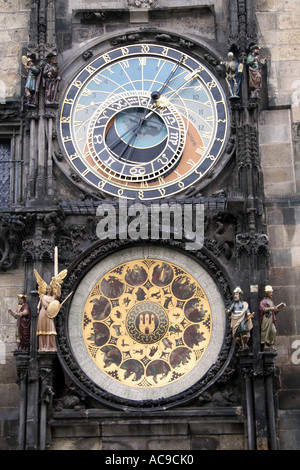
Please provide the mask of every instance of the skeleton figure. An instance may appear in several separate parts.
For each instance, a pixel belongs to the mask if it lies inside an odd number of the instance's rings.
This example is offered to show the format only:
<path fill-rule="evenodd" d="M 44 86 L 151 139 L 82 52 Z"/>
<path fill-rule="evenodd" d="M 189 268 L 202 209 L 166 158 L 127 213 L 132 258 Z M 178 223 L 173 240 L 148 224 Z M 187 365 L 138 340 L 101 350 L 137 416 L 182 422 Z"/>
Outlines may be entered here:
<path fill-rule="evenodd" d="M 242 77 L 243 68 L 243 64 L 239 64 L 234 58 L 234 54 L 230 51 L 227 56 L 227 60 L 220 63 L 225 66 L 226 77 L 226 81 L 228 86 L 231 97 L 239 97 L 239 94 Z"/>

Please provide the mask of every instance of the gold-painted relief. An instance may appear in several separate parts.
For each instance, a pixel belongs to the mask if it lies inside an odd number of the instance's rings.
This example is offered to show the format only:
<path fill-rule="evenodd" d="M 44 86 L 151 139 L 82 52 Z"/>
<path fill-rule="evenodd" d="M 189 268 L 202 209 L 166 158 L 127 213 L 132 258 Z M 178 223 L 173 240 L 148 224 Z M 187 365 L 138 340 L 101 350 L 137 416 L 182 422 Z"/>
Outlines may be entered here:
<path fill-rule="evenodd" d="M 201 359 L 209 343 L 211 334 L 211 309 L 205 293 L 195 278 L 184 269 L 169 262 L 153 259 L 139 259 L 119 265 L 103 276 L 92 289 L 85 304 L 82 327 L 85 345 L 94 362 L 106 374 L 120 383 L 139 388 L 151 388 L 166 385 L 183 377 L 195 367 Z"/>

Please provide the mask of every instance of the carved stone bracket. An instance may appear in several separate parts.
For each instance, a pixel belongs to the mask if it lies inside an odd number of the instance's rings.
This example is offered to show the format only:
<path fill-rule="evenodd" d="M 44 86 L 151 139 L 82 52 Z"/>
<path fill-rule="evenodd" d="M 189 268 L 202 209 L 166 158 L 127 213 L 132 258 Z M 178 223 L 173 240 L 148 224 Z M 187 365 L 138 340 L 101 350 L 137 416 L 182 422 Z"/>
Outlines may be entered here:
<path fill-rule="evenodd" d="M 261 251 L 264 251 L 267 256 L 269 253 L 269 242 L 267 234 L 256 234 L 258 233 L 252 235 L 248 233 L 241 233 L 236 235 L 236 251 L 239 256 L 244 250 L 248 255 L 253 254 L 257 254 Z"/>
<path fill-rule="evenodd" d="M 222 255 L 228 260 L 230 260 L 234 252 L 235 238 L 236 229 L 237 225 L 237 218 L 231 213 L 225 210 L 218 210 L 210 216 L 208 216 L 209 220 L 206 221 L 206 232 L 205 245 L 214 255 L 218 257 Z"/>
<path fill-rule="evenodd" d="M 42 260 L 53 260 L 54 240 L 55 234 L 62 224 L 62 218 L 57 211 L 53 211 L 46 214 L 34 214 L 34 222 L 29 236 L 22 241 L 22 248 L 23 256 L 26 261 L 31 260 L 41 261 Z"/>
<path fill-rule="evenodd" d="M 22 240 L 31 233 L 34 216 L 28 215 L 21 215 L 3 214 L 0 218 L 0 270 L 5 271 L 16 267 L 20 258 L 22 250 Z"/>
<path fill-rule="evenodd" d="M 52 374 L 53 372 L 51 368 L 43 367 L 40 370 L 40 376 L 42 385 L 41 390 L 41 397 L 42 401 L 46 403 L 50 403 L 54 393 L 52 385 Z"/>
<path fill-rule="evenodd" d="M 157 4 L 158 0 L 127 0 L 128 6 L 130 8 L 138 8 L 147 9 L 154 8 Z"/>
<path fill-rule="evenodd" d="M 53 258 L 54 243 L 51 240 L 43 239 L 38 241 L 34 240 L 25 240 L 22 245 L 23 249 L 23 256 L 26 261 L 31 260 L 37 260 L 41 261 L 47 259 L 52 260 Z"/>
<path fill-rule="evenodd" d="M 28 376 L 29 354 L 18 351 L 14 351 L 14 355 L 16 359 L 17 371 L 17 381 L 18 385 L 27 380 Z"/>
<path fill-rule="evenodd" d="M 264 375 L 267 376 L 272 376 L 277 377 L 278 375 L 278 369 L 275 364 L 275 358 L 277 357 L 277 353 L 274 351 L 270 350 L 270 351 L 262 353 L 263 363 L 263 367 Z"/>

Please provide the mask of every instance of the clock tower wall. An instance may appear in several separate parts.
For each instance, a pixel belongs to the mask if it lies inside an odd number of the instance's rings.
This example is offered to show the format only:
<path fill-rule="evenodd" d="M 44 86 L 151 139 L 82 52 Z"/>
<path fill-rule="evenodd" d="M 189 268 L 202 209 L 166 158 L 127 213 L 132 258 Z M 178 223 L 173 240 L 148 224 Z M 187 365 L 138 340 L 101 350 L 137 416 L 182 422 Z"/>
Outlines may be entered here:
<path fill-rule="evenodd" d="M 26 292 L 32 310 L 30 350 L 14 352 L 21 398 L 8 416 L 6 408 L 0 416 L 15 436 L 0 436 L 5 445 L 22 449 L 189 449 L 273 449 L 287 447 L 293 425 L 290 413 L 297 412 L 298 385 L 293 378 L 297 365 L 297 242 L 297 128 L 297 85 L 293 57 L 280 55 L 276 33 L 295 51 L 296 39 L 284 28 L 292 12 L 273 9 L 273 2 L 176 0 L 130 0 L 105 2 L 34 0 L 27 2 L 2 2 L 0 18 L 8 23 L 0 35 L 7 46 L 2 80 L 6 89 L 5 100 L 0 97 L 0 165 L 4 165 L 0 220 L 0 289 L 5 307 L 15 287 Z M 69 271 L 62 286 L 63 305 L 55 321 L 58 352 L 39 353 L 36 332 L 39 295 L 34 269 L 49 282 L 56 266 Z M 288 320 L 278 319 L 280 349 L 276 354 L 260 349 L 259 303 L 266 283 L 283 286 Z M 254 314 L 248 349 L 240 349 L 232 337 L 230 315 L 224 311 L 232 305 L 232 291 L 238 285 Z M 260 92 L 250 95 L 247 59 L 251 49 L 259 41 L 267 55 L 273 47 L 277 51 L 262 72 Z M 1 318 L 8 334 L 1 337 L 1 369 L 5 391 L 7 387 L 7 364 L 12 362 L 12 354 L 3 354 L 5 341 L 11 347 L 13 318 L 4 312 Z M 31 57 L 37 69 L 34 89 L 26 96 L 27 66 Z M 14 54 L 19 51 L 19 67 L 9 47 L 13 25 L 15 34 Z M 198 229 L 201 241 L 195 250 L 187 248 Z M 231 78 L 228 52 L 233 54 L 237 75 Z M 18 432 L 14 432 L 17 413 L 21 414 Z M 283 82 L 284 69 L 290 71 L 290 80 Z M 276 364 L 280 367 L 282 382 L 278 384 Z M 16 282 L 9 281 L 15 271 Z"/>

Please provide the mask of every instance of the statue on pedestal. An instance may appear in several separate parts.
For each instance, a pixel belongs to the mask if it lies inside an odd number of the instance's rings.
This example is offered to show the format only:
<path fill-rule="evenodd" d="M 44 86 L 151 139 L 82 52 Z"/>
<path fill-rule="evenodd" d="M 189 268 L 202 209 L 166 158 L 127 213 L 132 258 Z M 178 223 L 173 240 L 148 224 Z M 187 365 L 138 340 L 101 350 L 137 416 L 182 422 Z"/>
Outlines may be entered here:
<path fill-rule="evenodd" d="M 39 338 L 38 350 L 41 351 L 53 352 L 57 351 L 56 344 L 56 330 L 54 322 L 54 318 L 58 314 L 60 307 L 59 299 L 61 295 L 61 285 L 64 279 L 67 274 L 67 270 L 61 271 L 58 275 L 54 276 L 48 285 L 41 277 L 35 269 L 34 271 L 39 288 L 39 294 L 40 300 L 37 308 L 38 310 L 37 334 Z"/>
<path fill-rule="evenodd" d="M 260 94 L 260 90 L 262 86 L 262 73 L 261 68 L 266 64 L 269 59 L 269 56 L 263 59 L 260 59 L 260 47 L 257 45 L 253 45 L 250 49 L 247 59 L 247 63 L 249 74 L 249 84 L 250 98 L 259 98 Z"/>
<path fill-rule="evenodd" d="M 265 288 L 265 297 L 261 301 L 259 305 L 260 316 L 261 334 L 261 343 L 264 349 L 274 349 L 273 345 L 275 341 L 277 334 L 277 325 L 276 314 L 287 306 L 283 302 L 276 306 L 275 305 L 272 299 L 273 293 L 273 289 L 271 285 L 267 285 Z"/>
<path fill-rule="evenodd" d="M 39 288 L 38 292 L 40 299 L 37 309 L 38 311 L 37 334 L 39 339 L 38 351 L 55 352 L 57 351 L 56 342 L 56 336 L 57 334 L 55 326 L 54 319 L 59 312 L 62 305 L 71 294 L 68 295 L 64 302 L 60 303 L 58 299 L 61 297 L 61 286 L 67 274 L 67 270 L 66 269 L 58 273 L 58 258 L 57 247 L 55 247 L 54 264 L 54 274 L 49 285 L 41 278 L 35 268 L 34 272 Z"/>
<path fill-rule="evenodd" d="M 233 302 L 228 310 L 227 308 L 225 313 L 231 314 L 231 322 L 232 334 L 233 338 L 241 348 L 243 350 L 248 349 L 248 342 L 250 338 L 250 332 L 253 327 L 252 321 L 251 319 L 254 313 L 250 314 L 249 306 L 247 302 L 243 301 L 243 292 L 240 287 L 236 287 L 233 292 Z"/>
<path fill-rule="evenodd" d="M 35 64 L 35 60 L 31 57 L 23 56 L 21 60 L 27 72 L 27 76 L 22 73 L 21 76 L 26 79 L 25 88 L 25 92 L 26 100 L 25 105 L 29 107 L 36 107 L 38 103 L 38 92 L 40 80 L 40 70 Z"/>
<path fill-rule="evenodd" d="M 48 57 L 48 61 L 43 70 L 43 83 L 45 91 L 45 106 L 57 107 L 58 105 L 57 97 L 59 89 L 61 78 L 59 73 L 59 69 L 57 63 L 57 58 L 55 54 L 50 54 Z"/>
<path fill-rule="evenodd" d="M 18 330 L 17 339 L 17 350 L 27 352 L 30 350 L 30 332 L 31 316 L 31 312 L 30 307 L 26 301 L 28 297 L 24 294 L 19 294 L 18 299 L 18 304 L 16 312 L 13 312 L 10 308 L 7 312 L 17 319 L 17 332 Z"/>

